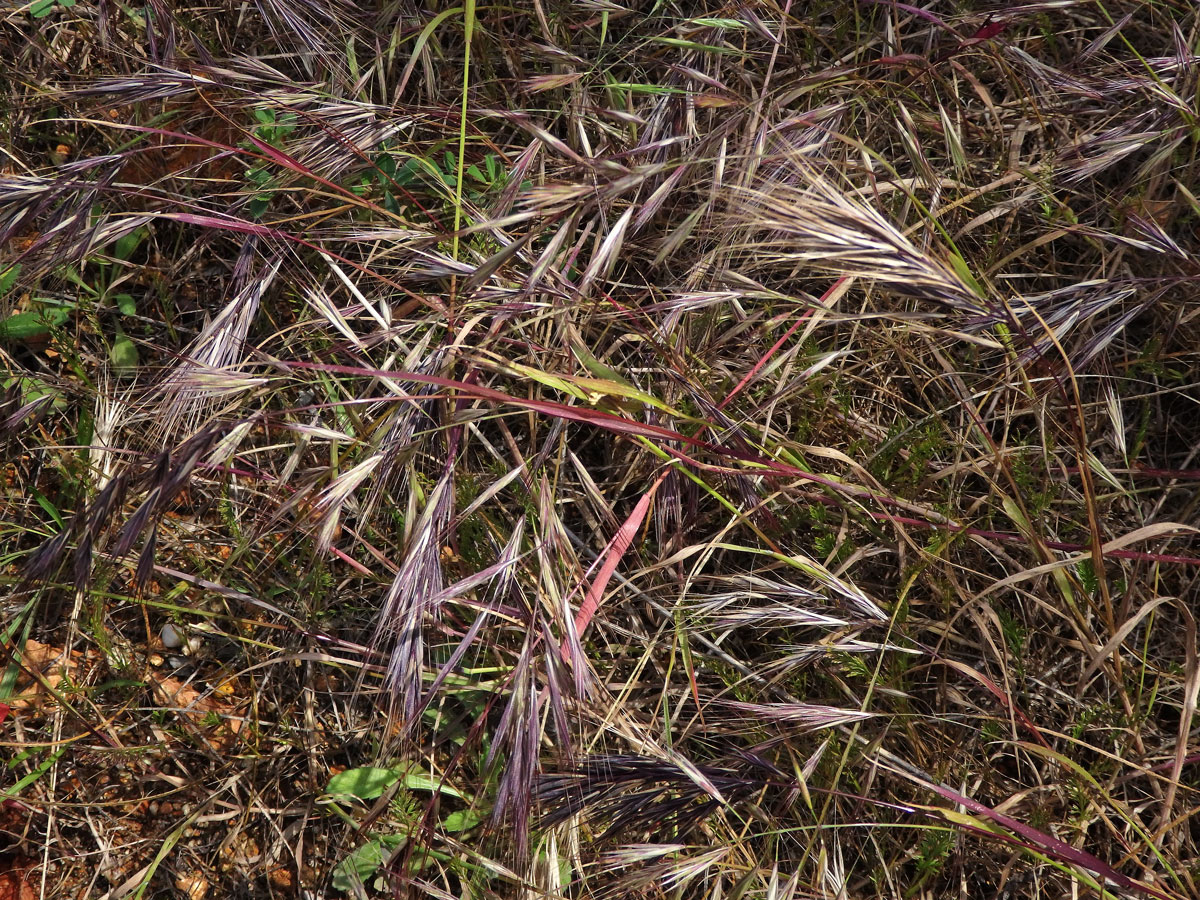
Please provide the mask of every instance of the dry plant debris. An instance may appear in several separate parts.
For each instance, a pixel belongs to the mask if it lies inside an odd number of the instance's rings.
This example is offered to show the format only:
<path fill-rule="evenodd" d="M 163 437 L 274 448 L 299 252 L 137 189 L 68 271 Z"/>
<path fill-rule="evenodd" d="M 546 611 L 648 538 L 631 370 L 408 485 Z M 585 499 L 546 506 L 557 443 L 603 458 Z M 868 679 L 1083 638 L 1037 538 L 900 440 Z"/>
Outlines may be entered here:
<path fill-rule="evenodd" d="M 1005 898 L 1200 897 L 1200 666 L 1196 622 L 1200 552 L 1200 10 L 1185 0 L 1060 0 L 1017 4 L 564 2 L 436 7 L 412 2 L 32 0 L 0 11 L 0 634 L 6 654 L 0 677 L 0 898 L 519 897 Z"/>

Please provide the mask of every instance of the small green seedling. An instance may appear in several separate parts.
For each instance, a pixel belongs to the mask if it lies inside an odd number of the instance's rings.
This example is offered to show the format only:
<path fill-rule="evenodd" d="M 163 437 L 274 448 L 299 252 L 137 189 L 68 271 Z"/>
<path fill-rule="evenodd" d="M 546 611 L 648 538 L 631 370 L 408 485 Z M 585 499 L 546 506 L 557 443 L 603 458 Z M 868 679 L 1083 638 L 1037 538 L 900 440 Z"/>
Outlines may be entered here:
<path fill-rule="evenodd" d="M 26 341 L 42 337 L 48 334 L 54 329 L 65 324 L 74 308 L 74 304 L 50 299 L 34 297 L 32 308 L 14 314 L 0 321 L 0 342 Z M 20 274 L 21 268 L 20 264 L 15 264 L 0 273 L 0 299 L 6 296 L 15 285 Z"/>
<path fill-rule="evenodd" d="M 347 770 L 332 776 L 327 786 L 327 795 L 336 803 L 377 800 L 393 789 L 410 792 L 430 792 L 461 799 L 461 793 L 433 774 L 414 768 L 399 766 L 395 767 L 361 767 Z M 386 863 L 408 840 L 402 833 L 371 833 L 365 843 L 340 862 L 333 871 L 332 886 L 356 898 L 366 898 L 365 884 L 375 877 L 374 887 L 379 891 L 385 887 L 380 871 Z M 442 821 L 441 828 L 447 833 L 461 833 L 469 830 L 482 822 L 482 816 L 472 809 L 450 812 Z M 421 869 L 436 859 L 448 859 L 442 855 L 426 851 L 411 863 Z M 400 814 L 405 806 L 403 802 L 394 803 L 392 809 Z"/>

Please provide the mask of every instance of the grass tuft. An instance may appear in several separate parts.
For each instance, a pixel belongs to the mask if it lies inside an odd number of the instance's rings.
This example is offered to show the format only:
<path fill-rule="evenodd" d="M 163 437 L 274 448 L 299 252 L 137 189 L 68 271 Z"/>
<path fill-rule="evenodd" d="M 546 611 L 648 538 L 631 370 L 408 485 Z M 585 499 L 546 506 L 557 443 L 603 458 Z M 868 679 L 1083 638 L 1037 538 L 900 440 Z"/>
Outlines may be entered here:
<path fill-rule="evenodd" d="M 0 897 L 931 897 L 1200 897 L 1197 777 L 1200 368 L 1199 43 L 1195 3 L 1035 3 L 994 9 L 885 2 L 712 5 L 542 2 L 451 7 L 313 0 L 209 4 L 34 0 L 0 12 L 0 585 L 0 721 L 6 777 L 0 790 Z"/>

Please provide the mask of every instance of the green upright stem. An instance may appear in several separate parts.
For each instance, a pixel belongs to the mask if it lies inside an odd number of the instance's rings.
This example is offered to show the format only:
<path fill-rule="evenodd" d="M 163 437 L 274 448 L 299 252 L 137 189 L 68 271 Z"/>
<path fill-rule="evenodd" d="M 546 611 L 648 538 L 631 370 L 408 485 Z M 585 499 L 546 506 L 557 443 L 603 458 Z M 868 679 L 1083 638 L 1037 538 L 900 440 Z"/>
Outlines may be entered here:
<path fill-rule="evenodd" d="M 459 248 L 459 233 L 462 217 L 462 192 L 463 188 L 468 100 L 469 93 L 471 45 L 475 21 L 475 0 L 465 0 L 464 9 L 464 34 L 465 38 L 462 93 L 455 193 L 455 211 L 452 244 L 452 257 L 457 261 Z"/>

